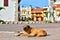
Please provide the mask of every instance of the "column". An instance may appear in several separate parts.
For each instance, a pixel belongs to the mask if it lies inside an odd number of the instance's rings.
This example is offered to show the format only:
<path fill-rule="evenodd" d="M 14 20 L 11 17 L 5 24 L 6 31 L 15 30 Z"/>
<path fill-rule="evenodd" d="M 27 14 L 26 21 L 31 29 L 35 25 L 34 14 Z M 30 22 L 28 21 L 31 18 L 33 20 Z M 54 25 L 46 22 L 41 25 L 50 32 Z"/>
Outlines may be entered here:
<path fill-rule="evenodd" d="M 15 22 L 18 22 L 18 0 L 14 0 L 16 1 L 15 8 Z"/>

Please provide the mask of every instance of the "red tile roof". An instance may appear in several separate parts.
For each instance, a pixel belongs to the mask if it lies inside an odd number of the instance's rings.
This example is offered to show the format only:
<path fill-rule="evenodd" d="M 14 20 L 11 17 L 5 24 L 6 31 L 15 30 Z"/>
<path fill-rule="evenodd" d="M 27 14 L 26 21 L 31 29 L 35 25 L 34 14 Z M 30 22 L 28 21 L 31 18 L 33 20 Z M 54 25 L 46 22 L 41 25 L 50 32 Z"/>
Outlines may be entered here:
<path fill-rule="evenodd" d="M 34 13 L 40 12 L 48 9 L 46 8 L 32 8 L 32 13 L 33 13 L 36 12 Z"/>
<path fill-rule="evenodd" d="M 32 8 L 32 11 L 43 11 L 43 8 Z"/>
<path fill-rule="evenodd" d="M 58 8 L 60 8 L 60 4 L 55 4 L 51 7 L 53 7 L 53 9 Z"/>

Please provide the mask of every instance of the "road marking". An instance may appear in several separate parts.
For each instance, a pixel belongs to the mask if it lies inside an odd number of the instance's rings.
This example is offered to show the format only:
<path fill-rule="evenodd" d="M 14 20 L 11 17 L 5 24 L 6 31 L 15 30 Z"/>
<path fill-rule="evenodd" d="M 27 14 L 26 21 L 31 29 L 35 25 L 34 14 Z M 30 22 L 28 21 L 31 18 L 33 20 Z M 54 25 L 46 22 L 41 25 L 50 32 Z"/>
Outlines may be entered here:
<path fill-rule="evenodd" d="M 5 31 L 0 31 L 0 33 L 14 33 L 16 32 Z"/>

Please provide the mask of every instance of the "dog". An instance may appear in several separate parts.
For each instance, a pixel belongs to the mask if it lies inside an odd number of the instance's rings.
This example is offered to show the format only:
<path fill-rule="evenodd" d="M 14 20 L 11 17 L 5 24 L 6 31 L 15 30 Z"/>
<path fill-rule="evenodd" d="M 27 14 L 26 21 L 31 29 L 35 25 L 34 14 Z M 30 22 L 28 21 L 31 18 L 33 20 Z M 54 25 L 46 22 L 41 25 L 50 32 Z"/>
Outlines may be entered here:
<path fill-rule="evenodd" d="M 26 36 L 33 37 L 37 36 L 38 37 L 42 37 L 43 35 L 43 37 L 46 36 L 47 36 L 47 32 L 46 31 L 41 29 L 33 28 L 28 25 L 22 29 L 24 30 L 19 34 L 16 36 Z"/>

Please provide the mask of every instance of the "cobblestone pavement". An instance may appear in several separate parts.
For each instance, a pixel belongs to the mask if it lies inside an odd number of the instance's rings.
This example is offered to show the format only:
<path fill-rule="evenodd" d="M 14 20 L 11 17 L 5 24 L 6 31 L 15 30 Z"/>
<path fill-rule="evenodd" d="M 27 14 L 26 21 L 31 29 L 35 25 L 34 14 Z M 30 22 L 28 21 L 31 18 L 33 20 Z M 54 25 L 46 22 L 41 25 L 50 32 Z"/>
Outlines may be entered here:
<path fill-rule="evenodd" d="M 25 24 L 8 24 L 0 25 L 0 40 L 60 40 L 60 24 L 58 23 L 53 23 L 51 24 L 29 24 L 30 26 L 36 28 L 40 28 L 46 30 L 48 34 L 48 36 L 44 37 L 26 37 L 28 36 L 22 37 L 18 37 L 14 35 L 17 33 L 12 33 L 18 31 L 18 30 L 21 31 L 23 29 L 24 25 L 27 25 Z"/>

